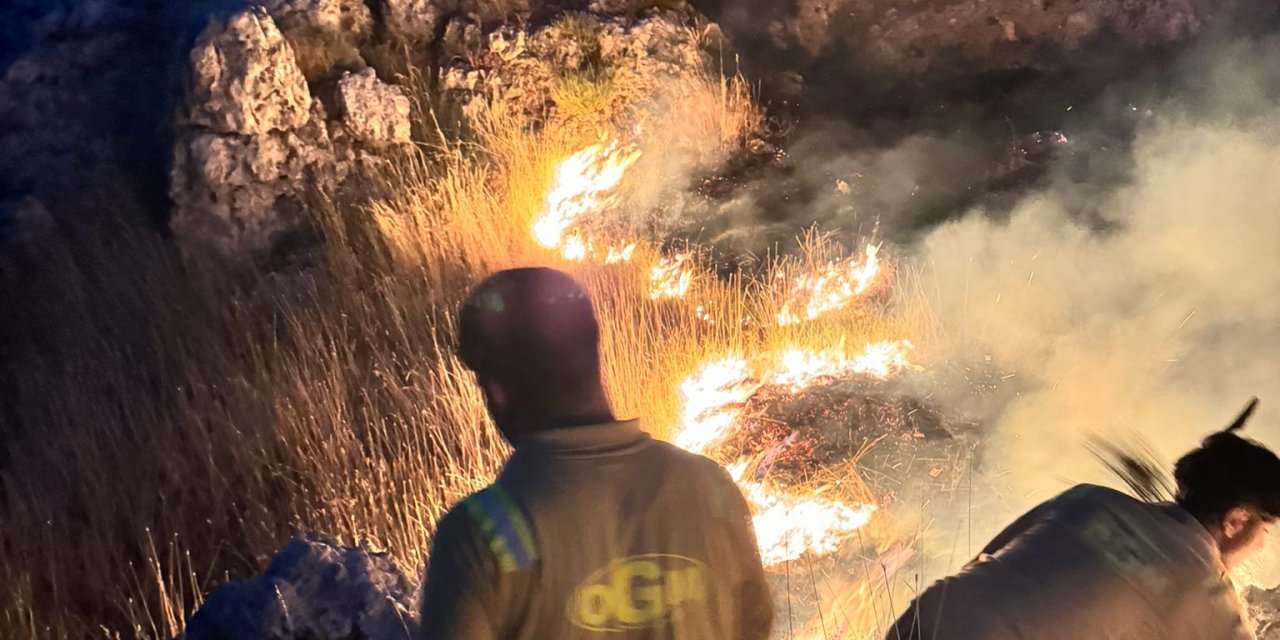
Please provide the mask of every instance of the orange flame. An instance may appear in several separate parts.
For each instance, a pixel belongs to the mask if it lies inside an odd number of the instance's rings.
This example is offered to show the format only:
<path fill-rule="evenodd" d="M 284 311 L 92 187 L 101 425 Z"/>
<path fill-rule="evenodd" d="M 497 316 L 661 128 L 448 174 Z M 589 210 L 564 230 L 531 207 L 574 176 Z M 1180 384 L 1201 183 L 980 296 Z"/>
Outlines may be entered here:
<path fill-rule="evenodd" d="M 886 341 L 867 345 L 863 352 L 853 357 L 834 351 L 785 350 L 770 359 L 768 373 L 763 376 L 754 375 L 750 361 L 738 356 L 730 356 L 709 362 L 683 382 L 681 389 L 685 401 L 681 427 L 674 440 L 678 446 L 697 453 L 705 452 L 739 428 L 744 406 L 761 387 L 771 384 L 796 393 L 824 378 L 860 374 L 883 380 L 911 366 L 907 355 L 912 347 L 908 341 Z M 730 465 L 730 472 L 752 506 L 754 523 L 762 557 L 767 566 L 801 557 L 804 553 L 825 554 L 833 552 L 854 532 L 867 524 L 876 509 L 875 505 L 851 504 L 819 496 L 791 494 L 744 476 L 750 460 L 740 459 Z"/>
<path fill-rule="evenodd" d="M 629 168 L 639 159 L 641 152 L 637 146 L 613 142 L 607 145 L 594 145 L 581 150 L 568 157 L 557 167 L 554 185 L 547 196 L 544 212 L 532 225 L 532 235 L 537 242 L 546 248 L 559 248 L 566 259 L 580 261 L 596 254 L 596 250 L 592 242 L 575 229 L 585 215 L 605 210 L 617 204 L 617 188 Z M 628 260 L 634 248 L 629 249 L 608 249 L 614 262 Z"/>
<path fill-rule="evenodd" d="M 908 341 L 888 341 L 867 345 L 864 351 L 851 357 L 838 349 L 815 351 L 788 349 L 749 359 L 734 355 L 708 362 L 680 385 L 685 405 L 674 443 L 692 452 L 705 453 L 743 426 L 743 412 L 750 399 L 765 385 L 795 394 L 825 378 L 855 375 L 884 379 L 912 366 L 907 356 L 912 347 Z M 637 146 L 615 142 L 583 148 L 560 163 L 543 212 L 530 229 L 535 240 L 544 247 L 556 249 L 569 261 L 600 260 L 606 264 L 631 261 L 637 245 L 610 246 L 588 235 L 583 222 L 617 204 L 617 187 L 641 154 Z M 728 467 L 751 506 L 762 557 L 767 566 L 782 563 L 805 554 L 829 554 L 871 519 L 875 505 L 848 503 L 816 493 L 803 495 L 770 485 L 760 479 L 746 477 L 752 460 L 740 457 Z M 782 278 L 784 302 L 774 318 L 778 325 L 798 324 L 845 307 L 868 291 L 881 271 L 876 246 L 868 246 L 864 254 L 829 263 L 815 272 Z M 692 285 L 695 267 L 692 252 L 663 257 L 650 271 L 650 297 L 655 300 L 685 297 Z M 709 312 L 702 306 L 694 312 L 701 321 L 715 323 Z"/>
<path fill-rule="evenodd" d="M 650 280 L 650 297 L 655 300 L 684 297 L 693 281 L 692 254 L 682 253 L 674 256 L 664 257 L 652 268 Z"/>
<path fill-rule="evenodd" d="M 878 245 L 868 245 L 865 250 L 865 259 L 854 256 L 829 264 L 818 272 L 802 274 L 789 283 L 790 294 L 776 315 L 777 324 L 785 326 L 812 320 L 826 313 L 845 308 L 857 298 L 868 291 L 881 271 L 878 256 Z"/>
<path fill-rule="evenodd" d="M 794 495 L 771 489 L 763 483 L 742 478 L 745 465 L 741 463 L 730 468 L 730 472 L 753 508 L 753 523 L 763 563 L 770 566 L 799 558 L 808 553 L 823 555 L 835 552 L 850 534 L 866 525 L 878 507 L 868 504 L 849 504 L 815 495 Z"/>

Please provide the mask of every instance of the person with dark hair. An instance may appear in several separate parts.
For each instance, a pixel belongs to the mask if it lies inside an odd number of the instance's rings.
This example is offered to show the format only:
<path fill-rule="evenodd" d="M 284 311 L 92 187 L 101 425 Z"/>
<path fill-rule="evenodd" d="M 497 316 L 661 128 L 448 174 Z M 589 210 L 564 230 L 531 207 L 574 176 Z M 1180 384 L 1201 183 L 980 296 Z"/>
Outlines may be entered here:
<path fill-rule="evenodd" d="M 1254 400 L 1231 426 L 1206 438 L 1199 447 L 1180 458 L 1175 466 L 1176 497 L 1170 502 L 1143 501 L 1101 486 L 1079 485 L 1029 511 L 994 538 L 960 573 L 935 583 L 918 596 L 887 634 L 887 640 L 1068 640 L 1089 639 L 1140 640 L 1241 640 L 1255 637 L 1228 573 L 1261 547 L 1273 522 L 1280 516 L 1280 459 L 1264 446 L 1237 433 L 1257 405 Z"/>
<path fill-rule="evenodd" d="M 500 271 L 473 288 L 459 315 L 459 356 L 473 372 L 493 420 L 515 450 L 495 483 L 463 500 L 442 518 L 435 533 L 422 599 L 421 637 L 428 640 L 549 639 L 760 639 L 768 637 L 774 612 L 746 502 L 728 474 L 712 461 L 650 438 L 635 420 L 616 419 L 601 379 L 598 324 L 587 294 L 567 275 L 547 268 Z"/>

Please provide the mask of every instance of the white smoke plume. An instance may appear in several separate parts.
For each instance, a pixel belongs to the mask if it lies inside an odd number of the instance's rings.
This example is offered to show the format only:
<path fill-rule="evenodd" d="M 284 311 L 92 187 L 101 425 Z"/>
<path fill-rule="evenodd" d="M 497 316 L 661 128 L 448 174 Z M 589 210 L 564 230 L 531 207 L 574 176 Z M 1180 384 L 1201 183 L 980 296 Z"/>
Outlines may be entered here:
<path fill-rule="evenodd" d="M 1119 485 L 1090 455 L 1084 443 L 1091 434 L 1121 440 L 1137 432 L 1169 463 L 1230 421 L 1252 395 L 1261 397 L 1262 405 L 1246 433 L 1280 451 L 1280 105 L 1272 92 L 1280 87 L 1273 61 L 1279 48 L 1274 44 L 1238 44 L 1184 64 L 1191 93 L 1167 98 L 1138 132 L 1128 181 L 1101 191 L 1062 176 L 1044 191 L 1027 197 L 999 221 L 979 210 L 931 231 L 914 249 L 923 291 L 941 320 L 944 335 L 934 356 L 940 361 L 989 356 L 1020 392 L 991 410 L 992 430 L 979 463 L 985 477 L 1008 489 L 1001 513 L 984 513 L 983 532 L 997 528 L 1023 509 L 1080 481 Z M 1090 223 L 1078 214 L 1086 197 Z"/>

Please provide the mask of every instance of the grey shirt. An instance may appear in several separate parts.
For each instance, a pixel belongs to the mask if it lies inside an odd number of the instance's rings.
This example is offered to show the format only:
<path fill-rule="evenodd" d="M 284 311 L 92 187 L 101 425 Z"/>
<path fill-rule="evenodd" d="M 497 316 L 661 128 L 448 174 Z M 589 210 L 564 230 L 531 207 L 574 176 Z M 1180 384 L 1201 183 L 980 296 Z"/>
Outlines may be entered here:
<path fill-rule="evenodd" d="M 725 471 L 711 461 L 648 437 L 634 421 L 543 431 L 522 441 L 493 486 L 465 500 L 442 519 L 436 533 L 422 601 L 422 638 L 427 639 L 548 639 L 605 638 L 740 639 L 768 638 L 773 608 L 744 498 Z"/>
<path fill-rule="evenodd" d="M 1082 484 L 1035 508 L 1003 532 L 962 572 L 933 584 L 916 600 L 886 637 L 890 640 L 901 638 L 945 638 L 955 640 L 1247 640 L 1253 638 L 1240 602 L 1206 528 L 1177 505 L 1144 503 L 1112 489 Z"/>

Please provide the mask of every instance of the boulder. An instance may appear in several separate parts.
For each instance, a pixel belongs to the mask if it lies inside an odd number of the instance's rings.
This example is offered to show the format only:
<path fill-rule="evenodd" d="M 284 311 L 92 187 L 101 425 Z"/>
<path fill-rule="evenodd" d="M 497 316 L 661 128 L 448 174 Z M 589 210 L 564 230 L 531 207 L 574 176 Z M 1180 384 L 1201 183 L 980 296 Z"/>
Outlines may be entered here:
<path fill-rule="evenodd" d="M 417 623 L 414 615 L 416 594 L 411 582 L 385 554 L 374 552 L 364 547 L 346 547 L 325 536 L 311 533 L 292 540 L 274 557 L 265 571 L 258 576 L 224 585 L 210 593 L 202 607 L 191 617 L 181 638 L 187 640 L 408 640 L 416 636 Z"/>
<path fill-rule="evenodd" d="M 377 146 L 388 144 L 402 144 L 410 142 L 411 127 L 410 118 L 410 100 L 400 88 L 383 83 L 377 78 L 373 69 L 366 69 L 358 73 L 347 73 L 338 83 L 338 102 L 342 115 L 342 122 L 357 141 Z"/>
<path fill-rule="evenodd" d="M 190 125 L 217 133 L 252 135 L 296 129 L 305 124 L 310 116 L 311 98 L 306 82 L 297 65 L 293 51 L 273 20 L 265 11 L 254 10 L 238 13 L 224 23 L 216 20 L 201 35 L 191 53 L 191 91 L 189 96 L 187 121 Z"/>
<path fill-rule="evenodd" d="M 383 11 L 388 29 L 399 36 L 418 42 L 432 42 L 439 38 L 446 21 L 455 16 L 466 16 L 488 26 L 511 21 L 521 22 L 542 11 L 548 3 L 538 0 L 383 0 Z M 583 3 L 572 0 L 560 8 L 571 9 Z"/>
<path fill-rule="evenodd" d="M 747 0 L 722 3 L 710 12 L 760 67 L 773 72 L 823 70 L 811 80 L 834 82 L 854 80 L 862 92 L 927 84 L 944 84 L 993 74 L 1017 72 L 1052 72 L 1075 69 L 1104 69 L 1129 56 L 1184 42 L 1202 30 L 1210 20 L 1233 9 L 1233 0 L 988 0 L 797 0 L 793 2 Z"/>
<path fill-rule="evenodd" d="M 283 31 L 300 30 L 308 29 L 351 38 L 356 41 L 366 40 L 371 36 L 374 24 L 372 14 L 362 0 L 266 0 L 263 6 Z"/>
<path fill-rule="evenodd" d="M 349 174 L 350 162 L 334 151 L 322 105 L 313 99 L 287 42 L 268 13 L 259 9 L 238 13 L 226 21 L 213 21 L 199 38 L 191 54 L 191 90 L 175 144 L 170 193 L 175 208 L 170 226 L 185 242 L 208 246 L 235 257 L 254 257 L 268 252 L 279 235 L 297 227 L 298 196 L 309 191 L 334 188 Z"/>
<path fill-rule="evenodd" d="M 427 42 L 434 40 L 444 20 L 457 11 L 458 0 L 384 0 L 384 9 L 387 26 L 392 33 L 412 41 Z"/>

